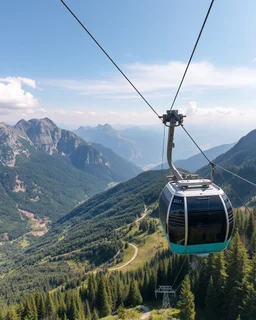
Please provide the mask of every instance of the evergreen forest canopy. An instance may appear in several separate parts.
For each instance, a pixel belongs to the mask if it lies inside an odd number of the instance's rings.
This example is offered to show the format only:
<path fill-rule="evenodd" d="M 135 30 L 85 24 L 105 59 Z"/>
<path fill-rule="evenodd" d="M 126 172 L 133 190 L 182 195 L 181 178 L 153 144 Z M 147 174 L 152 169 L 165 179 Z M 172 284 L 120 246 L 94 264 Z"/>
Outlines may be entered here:
<path fill-rule="evenodd" d="M 169 250 L 163 252 L 135 271 L 125 272 L 110 272 L 106 270 L 102 272 L 84 274 L 83 278 L 79 278 L 73 283 L 73 287 L 67 286 L 49 293 L 44 291 L 32 293 L 17 304 L 12 306 L 2 306 L 0 313 L 0 319 L 23 319 L 67 319 L 74 320 L 97 319 L 108 315 L 117 310 L 119 315 L 123 305 L 128 308 L 154 300 L 154 293 L 156 284 L 173 285 L 175 278 L 179 274 L 175 287 L 179 298 L 173 303 L 181 310 L 176 318 L 184 320 L 194 320 L 196 312 L 200 315 L 200 319 L 221 319 L 225 320 L 238 319 L 251 320 L 256 318 L 256 222 L 255 217 L 256 209 L 251 216 L 240 211 L 236 212 L 237 225 L 235 234 L 229 248 L 224 252 L 212 254 L 205 258 L 196 258 L 197 267 L 194 271 L 190 265 L 193 258 L 188 258 L 171 254 Z"/>

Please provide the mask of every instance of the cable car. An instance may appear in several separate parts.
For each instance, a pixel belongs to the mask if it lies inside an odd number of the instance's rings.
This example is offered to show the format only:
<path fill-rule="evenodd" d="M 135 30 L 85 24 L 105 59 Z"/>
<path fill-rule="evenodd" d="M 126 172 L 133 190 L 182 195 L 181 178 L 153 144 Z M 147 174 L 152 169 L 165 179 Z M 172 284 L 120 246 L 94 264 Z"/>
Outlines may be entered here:
<path fill-rule="evenodd" d="M 210 180 L 206 179 L 200 179 L 197 175 L 193 175 L 179 172 L 174 166 L 171 159 L 172 154 L 174 131 L 174 127 L 182 124 L 183 119 L 183 115 L 179 115 L 176 110 L 169 112 L 169 117 L 164 118 L 166 122 L 169 122 L 169 133 L 167 153 L 168 162 L 173 175 L 162 191 L 159 201 L 159 215 L 161 224 L 165 233 L 171 249 L 173 253 L 187 255 L 194 254 L 200 256 L 208 255 L 209 253 L 222 251 L 227 248 L 230 242 L 234 228 L 234 217 L 232 205 L 224 191 Z"/>
<path fill-rule="evenodd" d="M 176 182 L 169 182 L 164 188 L 160 196 L 159 206 L 161 223 L 166 234 L 172 251 L 178 254 L 207 254 L 213 252 L 218 252 L 226 249 L 230 242 L 234 227 L 234 217 L 231 203 L 223 190 L 214 184 L 209 180 L 197 180 L 180 180 Z"/>

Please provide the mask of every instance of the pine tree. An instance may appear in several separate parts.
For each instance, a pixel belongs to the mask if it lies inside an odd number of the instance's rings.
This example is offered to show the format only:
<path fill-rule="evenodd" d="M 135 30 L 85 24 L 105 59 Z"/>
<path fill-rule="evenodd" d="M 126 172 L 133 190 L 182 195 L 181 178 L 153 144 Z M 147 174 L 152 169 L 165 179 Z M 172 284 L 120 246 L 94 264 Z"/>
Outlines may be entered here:
<path fill-rule="evenodd" d="M 40 320 L 45 319 L 47 311 L 46 313 L 46 311 L 45 296 L 43 294 L 39 293 L 37 295 L 36 293 L 35 300 L 37 309 L 38 319 Z"/>
<path fill-rule="evenodd" d="M 130 286 L 130 288 L 128 298 L 128 304 L 131 306 L 136 306 L 141 304 L 143 300 L 139 290 L 137 281 L 133 280 Z"/>
<path fill-rule="evenodd" d="M 202 259 L 200 263 L 200 272 L 197 279 L 196 278 L 195 293 L 195 303 L 197 308 L 204 309 L 205 307 L 205 299 L 201 297 L 206 297 L 206 294 L 210 278 L 209 270 L 209 266 L 207 265 L 207 261 L 206 259 Z"/>
<path fill-rule="evenodd" d="M 125 319 L 125 309 L 123 305 L 121 305 L 117 310 L 118 319 Z"/>
<path fill-rule="evenodd" d="M 32 294 L 29 298 L 27 298 L 24 304 L 23 310 L 22 313 L 22 317 L 25 318 L 29 318 L 27 319 L 34 318 L 32 319 L 36 320 L 38 319 L 37 310 L 34 297 Z"/>
<path fill-rule="evenodd" d="M 217 307 L 216 309 L 216 298 L 218 298 L 216 291 L 215 286 L 213 282 L 213 278 L 211 276 L 210 281 L 207 290 L 205 302 L 205 314 L 207 319 L 210 320 L 215 320 L 220 318 L 219 315 L 219 311 Z"/>
<path fill-rule="evenodd" d="M 94 309 L 92 317 L 92 320 L 98 320 L 99 318 L 99 317 L 98 313 L 96 309 Z"/>
<path fill-rule="evenodd" d="M 13 307 L 9 308 L 9 309 L 5 318 L 2 319 L 9 320 L 18 320 L 20 319 L 14 307 Z"/>
<path fill-rule="evenodd" d="M 86 305 L 85 303 L 86 311 L 86 320 L 92 320 L 92 317 L 89 304 L 88 300 L 86 300 Z"/>
<path fill-rule="evenodd" d="M 77 291 L 70 291 L 72 292 L 68 292 L 67 303 L 67 315 L 68 319 L 84 320 L 84 314 L 81 300 L 79 295 Z"/>
<path fill-rule="evenodd" d="M 111 312 L 111 307 L 109 303 L 109 299 L 107 293 L 105 285 L 105 282 L 102 276 L 99 281 L 97 297 L 97 308 L 99 312 L 100 317 L 104 317 L 110 314 Z"/>
<path fill-rule="evenodd" d="M 118 279 L 117 282 L 117 291 L 116 304 L 116 308 L 117 308 L 121 305 L 123 305 L 124 301 L 124 286 L 120 279 Z"/>
<path fill-rule="evenodd" d="M 94 308 L 96 304 L 96 300 L 97 284 L 95 278 L 95 277 L 92 273 L 90 276 L 89 274 L 88 281 L 87 294 L 86 296 L 89 302 L 91 309 L 95 309 Z"/>
<path fill-rule="evenodd" d="M 241 312 L 241 310 L 244 304 L 244 300 L 247 294 L 248 280 L 249 269 L 248 256 L 245 248 L 241 241 L 238 233 L 236 233 L 231 244 L 229 249 L 227 253 L 227 262 L 228 260 L 227 269 L 227 274 L 228 274 L 226 286 L 225 303 L 225 307 L 227 318 L 231 320 L 236 319 Z"/>
<path fill-rule="evenodd" d="M 243 314 L 242 312 L 243 319 L 250 320 L 255 320 L 256 318 L 256 292 L 253 286 L 249 285 L 248 290 L 247 296 L 245 298 L 243 302 Z"/>
<path fill-rule="evenodd" d="M 213 313 L 215 315 L 215 319 L 220 319 L 222 315 L 223 309 L 223 303 L 225 295 L 226 278 L 227 278 L 224 254 L 223 252 L 210 255 L 208 262 L 208 266 L 210 275 L 212 279 L 212 284 L 209 283 L 207 290 L 205 302 L 205 307 L 209 312 L 209 314 Z"/>
<path fill-rule="evenodd" d="M 252 239 L 251 238 L 255 230 L 255 217 L 253 213 L 249 215 L 249 218 L 247 228 L 247 235 L 248 239 Z"/>
<path fill-rule="evenodd" d="M 45 306 L 46 304 L 46 314 L 47 318 L 52 319 L 54 319 L 55 310 L 53 301 L 51 296 L 48 291 L 46 295 L 46 297 Z"/>
<path fill-rule="evenodd" d="M 180 295 L 179 297 L 179 301 L 177 305 L 180 310 L 180 319 L 183 320 L 194 320 L 195 318 L 195 311 L 194 296 L 192 292 L 191 291 L 190 279 L 188 275 L 187 275 L 183 281 L 181 287 Z"/>
<path fill-rule="evenodd" d="M 67 311 L 67 309 L 64 299 L 64 295 L 59 293 L 58 294 L 57 296 L 58 300 L 58 315 L 62 320 L 65 316 Z"/>

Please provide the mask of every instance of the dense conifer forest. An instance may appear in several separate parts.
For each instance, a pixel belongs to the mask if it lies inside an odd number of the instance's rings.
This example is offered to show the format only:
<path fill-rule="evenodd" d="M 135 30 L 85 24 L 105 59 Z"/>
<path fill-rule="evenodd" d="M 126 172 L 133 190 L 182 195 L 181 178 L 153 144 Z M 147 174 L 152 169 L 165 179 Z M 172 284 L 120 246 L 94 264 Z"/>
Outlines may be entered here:
<path fill-rule="evenodd" d="M 193 257 L 186 257 L 174 255 L 168 249 L 161 252 L 142 267 L 134 271 L 125 272 L 104 270 L 100 272 L 89 272 L 72 282 L 51 291 L 43 290 L 28 295 L 15 304 L 7 306 L 3 300 L 0 315 L 1 320 L 18 320 L 66 319 L 73 320 L 98 319 L 116 312 L 122 320 L 122 308 L 128 308 L 155 300 L 155 289 L 157 285 L 171 285 L 175 282 L 174 287 L 177 291 L 177 299 L 171 303 L 181 310 L 177 317 L 183 320 L 194 320 L 196 312 L 202 314 L 202 319 L 213 319 L 234 320 L 238 319 L 251 320 L 256 318 L 256 222 L 255 217 L 256 211 L 255 209 L 252 216 L 239 209 L 236 213 L 236 231 L 229 247 L 225 252 L 212 254 L 205 258 Z M 139 228 L 149 228 L 144 221 Z M 196 268 L 190 267 L 193 260 L 196 264 Z"/>

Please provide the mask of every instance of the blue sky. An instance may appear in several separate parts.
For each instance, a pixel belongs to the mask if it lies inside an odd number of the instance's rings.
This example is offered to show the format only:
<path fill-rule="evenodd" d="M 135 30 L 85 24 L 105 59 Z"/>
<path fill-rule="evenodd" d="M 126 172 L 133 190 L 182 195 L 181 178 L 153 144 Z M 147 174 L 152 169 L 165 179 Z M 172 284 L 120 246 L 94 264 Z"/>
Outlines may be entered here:
<path fill-rule="evenodd" d="M 3 121 L 12 123 L 22 118 L 43 117 L 47 116 L 59 123 L 75 127 L 106 122 L 113 124 L 156 124 L 158 120 L 143 101 L 136 94 L 67 11 L 59 0 L 8 0 L 1 3 L 0 20 L 0 114 Z M 66 2 L 84 23 L 96 38 L 136 85 L 159 113 L 163 113 L 170 105 L 204 18 L 210 2 L 206 0 L 132 0 L 128 1 L 112 0 L 67 0 Z M 231 142 L 255 127 L 254 122 L 256 114 L 255 100 L 256 96 L 256 0 L 215 0 L 211 13 L 175 107 L 188 114 L 186 121 L 191 128 L 211 128 L 213 132 L 217 123 L 219 128 L 229 130 L 223 142 Z"/>

